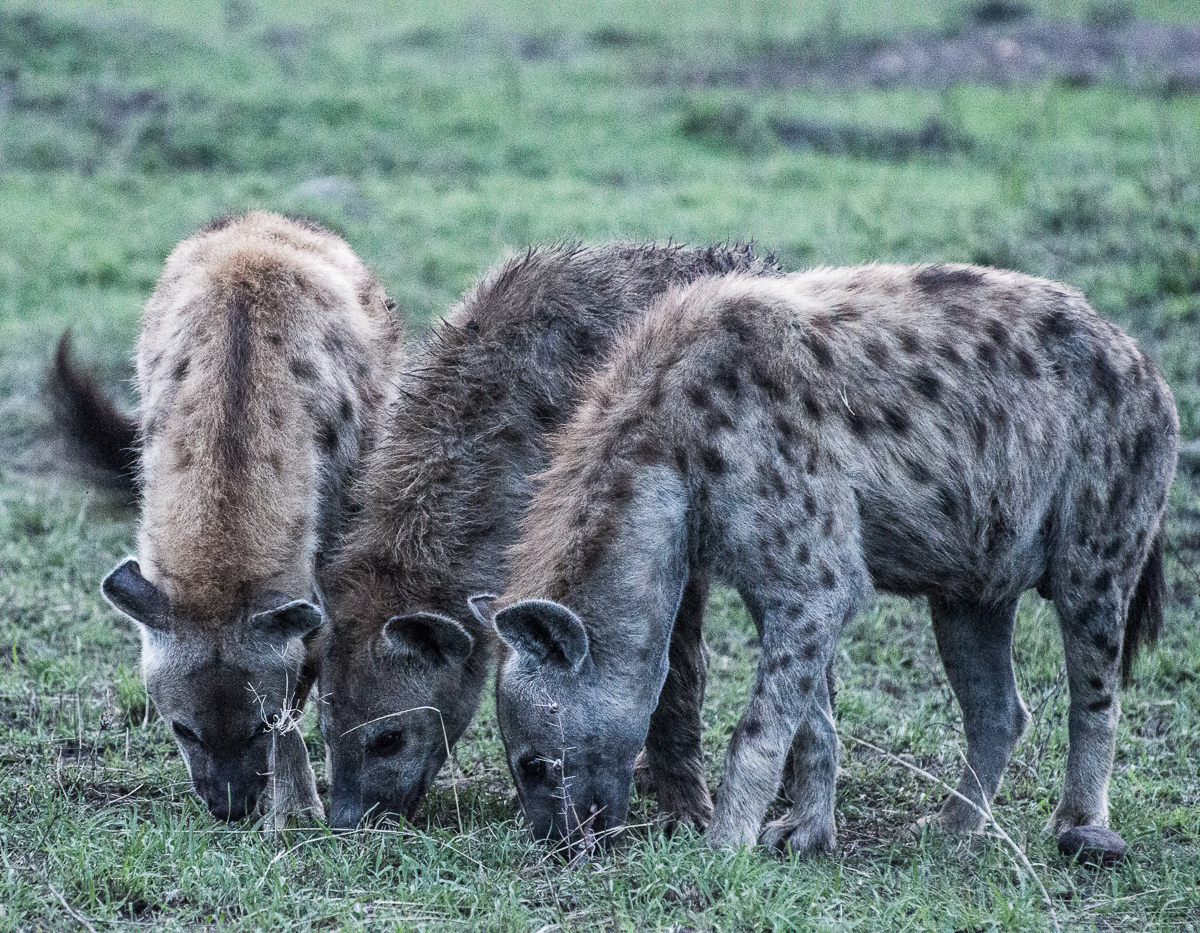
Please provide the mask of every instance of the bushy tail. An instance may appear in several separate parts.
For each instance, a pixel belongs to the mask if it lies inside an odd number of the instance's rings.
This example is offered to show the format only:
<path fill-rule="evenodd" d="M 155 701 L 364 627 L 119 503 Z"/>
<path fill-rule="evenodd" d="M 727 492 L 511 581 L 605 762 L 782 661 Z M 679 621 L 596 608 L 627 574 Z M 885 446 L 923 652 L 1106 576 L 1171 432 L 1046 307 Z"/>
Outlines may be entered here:
<path fill-rule="evenodd" d="M 137 493 L 139 472 L 138 430 L 136 419 L 119 411 L 112 400 L 101 388 L 93 375 L 79 367 L 72 358 L 70 333 L 68 329 L 59 340 L 47 384 L 50 407 L 55 425 L 84 465 L 99 472 L 113 485 L 133 496 Z"/>
<path fill-rule="evenodd" d="M 1122 679 L 1125 684 L 1130 683 L 1133 662 L 1141 645 L 1153 645 L 1158 639 L 1163 624 L 1166 583 L 1163 562 L 1163 542 L 1164 528 L 1160 523 L 1127 611 L 1122 652 Z"/>

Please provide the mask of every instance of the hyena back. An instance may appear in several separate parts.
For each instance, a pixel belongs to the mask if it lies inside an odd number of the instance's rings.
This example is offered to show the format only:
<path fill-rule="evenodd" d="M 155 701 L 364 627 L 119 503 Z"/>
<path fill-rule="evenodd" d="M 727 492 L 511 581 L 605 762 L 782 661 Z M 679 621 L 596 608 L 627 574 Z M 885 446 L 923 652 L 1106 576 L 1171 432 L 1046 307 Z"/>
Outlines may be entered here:
<path fill-rule="evenodd" d="M 873 589 L 929 597 L 938 648 L 962 712 L 969 751 L 959 792 L 985 810 L 1029 716 L 1014 679 L 1010 647 L 1018 597 L 1033 586 L 1058 607 L 1070 692 L 1070 745 L 1064 790 L 1054 817 L 1059 837 L 1108 847 L 1107 792 L 1119 706 L 1116 689 L 1140 642 L 1156 636 L 1162 613 L 1161 519 L 1176 456 L 1178 425 L 1170 391 L 1132 341 L 1096 315 L 1075 290 L 1018 274 L 963 266 L 873 267 L 820 270 L 768 281 L 731 277 L 678 290 L 658 304 L 589 386 L 576 418 L 556 439 L 555 457 L 523 522 L 523 537 L 510 556 L 510 584 L 492 620 L 512 651 L 497 678 L 498 717 L 522 804 L 536 831 L 562 834 L 620 824 L 627 810 L 631 766 L 665 673 L 672 614 L 689 574 L 711 574 L 738 589 L 762 636 L 762 654 L 752 694 L 731 742 L 709 839 L 715 844 L 754 844 L 784 769 L 793 810 L 762 833 L 762 841 L 804 853 L 834 846 L 835 735 L 825 674 L 837 633 Z M 951 796 L 938 817 L 953 831 L 978 827 L 980 810 Z M 552 775 L 539 765 L 548 759 L 562 764 Z"/>
<path fill-rule="evenodd" d="M 756 258 L 749 247 L 686 248 L 675 246 L 611 244 L 597 246 L 536 248 L 493 269 L 472 289 L 411 357 L 409 373 L 400 379 L 399 398 L 354 487 L 355 519 L 329 576 L 329 623 L 321 637 L 321 722 L 328 752 L 334 826 L 355 826 L 366 813 L 411 815 L 476 710 L 492 657 L 492 638 L 467 609 L 467 596 L 505 586 L 504 548 L 514 540 L 516 522 L 532 491 L 532 476 L 546 466 L 546 436 L 571 416 L 583 375 L 600 364 L 618 332 L 672 285 L 733 271 L 773 273 L 774 262 Z M 675 643 L 677 676 L 664 694 L 687 697 L 663 707 L 671 726 L 656 730 L 647 744 L 662 806 L 675 816 L 704 821 L 712 805 L 703 781 L 698 703 L 707 669 L 698 627 L 706 593 L 702 579 L 693 579 L 679 629 L 692 635 Z"/>
<path fill-rule="evenodd" d="M 311 685 L 303 640 L 322 621 L 318 565 L 340 523 L 342 488 L 368 441 L 372 414 L 386 403 L 399 333 L 381 288 L 343 240 L 317 226 L 261 211 L 212 223 L 175 248 L 145 309 L 137 354 L 141 504 L 137 559 L 127 559 L 104 580 L 103 591 L 116 608 L 140 623 L 144 677 L 159 714 L 171 725 L 197 792 L 219 818 L 237 819 L 256 808 L 271 776 L 275 817 L 301 811 L 323 815 L 306 749 L 293 721 Z"/>

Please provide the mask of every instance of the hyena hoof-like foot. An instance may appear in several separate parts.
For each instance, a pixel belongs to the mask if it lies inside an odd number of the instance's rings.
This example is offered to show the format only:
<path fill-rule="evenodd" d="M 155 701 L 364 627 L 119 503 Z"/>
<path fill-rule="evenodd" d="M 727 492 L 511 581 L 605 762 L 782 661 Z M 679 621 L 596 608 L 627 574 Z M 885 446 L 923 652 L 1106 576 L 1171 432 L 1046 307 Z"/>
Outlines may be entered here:
<path fill-rule="evenodd" d="M 786 817 L 766 824 L 760 838 L 762 845 L 782 855 L 801 857 L 836 851 L 836 832 L 833 826 L 829 825 L 822 826 L 801 824 L 793 818 Z"/>
<path fill-rule="evenodd" d="M 758 840 L 758 833 L 755 827 L 731 825 L 715 821 L 710 824 L 705 836 L 705 841 L 711 848 L 718 849 L 727 848 L 731 849 L 752 847 L 756 845 Z"/>
<path fill-rule="evenodd" d="M 1123 860 L 1127 851 L 1127 845 L 1119 835 L 1105 826 L 1092 824 L 1072 827 L 1061 830 L 1057 835 L 1057 842 L 1060 854 L 1081 863 L 1107 867 L 1114 866 Z"/>
<path fill-rule="evenodd" d="M 713 814 L 713 802 L 707 786 L 702 778 L 690 774 L 685 776 L 674 777 L 670 780 L 662 779 L 657 781 L 657 797 L 660 811 L 667 819 L 669 826 L 689 824 L 703 830 L 709 825 Z"/>
<path fill-rule="evenodd" d="M 952 795 L 943 805 L 936 817 L 928 818 L 930 823 L 935 824 L 937 828 L 951 835 L 964 836 L 980 831 L 986 823 L 986 817 L 978 808 Z"/>

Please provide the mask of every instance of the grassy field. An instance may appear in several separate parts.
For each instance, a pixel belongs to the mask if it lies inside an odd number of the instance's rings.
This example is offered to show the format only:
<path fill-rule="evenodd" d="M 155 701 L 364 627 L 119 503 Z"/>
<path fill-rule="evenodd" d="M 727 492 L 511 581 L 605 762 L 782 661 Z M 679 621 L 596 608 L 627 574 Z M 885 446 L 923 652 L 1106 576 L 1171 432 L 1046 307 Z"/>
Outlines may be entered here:
<path fill-rule="evenodd" d="M 628 237 L 697 241 L 754 238 L 793 268 L 829 262 L 969 260 L 1050 276 L 1083 288 L 1097 309 L 1135 335 L 1158 362 L 1176 394 L 1185 441 L 1200 437 L 1200 75 L 1195 3 L 986 2 L 718 3 L 413 4 L 122 2 L 0 3 L 0 930 L 118 929 L 843 930 L 1200 930 L 1200 474 L 1181 472 L 1170 499 L 1168 575 L 1173 589 L 1164 639 L 1125 694 L 1112 793 L 1113 824 L 1134 848 L 1124 865 L 1106 873 L 1062 862 L 1046 829 L 1064 769 L 1067 696 L 1054 611 L 1031 594 L 1022 606 L 1016 643 L 1019 683 L 1034 716 L 994 808 L 999 822 L 1026 855 L 1053 904 L 999 838 L 905 840 L 904 828 L 935 809 L 944 791 L 861 741 L 953 782 L 965 748 L 957 709 L 936 656 L 925 605 L 883 598 L 845 631 L 838 660 L 837 718 L 843 742 L 837 855 L 793 863 L 755 852 L 710 852 L 695 833 L 658 831 L 651 802 L 639 800 L 626 844 L 571 871 L 523 837 L 489 701 L 412 827 L 337 837 L 318 827 L 270 836 L 251 826 L 217 826 L 192 796 L 168 731 L 146 709 L 135 634 L 100 602 L 99 577 L 132 548 L 133 513 L 65 471 L 40 401 L 40 380 L 55 338 L 67 326 L 106 380 L 125 393 L 139 311 L 171 246 L 213 215 L 258 206 L 310 214 L 342 232 L 382 278 L 416 333 L 508 248 L 557 239 Z M 736 596 L 718 594 L 707 621 L 714 660 L 705 710 L 711 786 L 754 670 L 754 633 Z M 319 733 L 308 724 L 313 760 L 324 760 Z"/>

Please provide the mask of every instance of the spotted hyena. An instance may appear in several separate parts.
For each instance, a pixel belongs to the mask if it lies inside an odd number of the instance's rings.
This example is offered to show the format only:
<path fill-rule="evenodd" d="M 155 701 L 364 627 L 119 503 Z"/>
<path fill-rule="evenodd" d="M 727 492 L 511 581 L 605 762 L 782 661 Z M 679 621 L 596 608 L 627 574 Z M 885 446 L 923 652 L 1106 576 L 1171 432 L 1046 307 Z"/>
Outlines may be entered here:
<path fill-rule="evenodd" d="M 272 774 L 275 816 L 302 811 L 323 815 L 304 743 L 291 722 L 310 688 L 304 640 L 323 619 L 317 576 L 322 554 L 342 520 L 342 488 L 367 441 L 371 414 L 385 403 L 399 335 L 383 291 L 343 240 L 313 224 L 257 211 L 211 224 L 175 248 L 145 309 L 136 362 L 141 415 L 138 430 L 141 510 L 137 557 L 124 560 L 103 582 L 103 593 L 115 607 L 140 624 L 145 680 L 156 707 L 176 737 L 197 792 L 217 817 L 236 820 L 256 808 Z M 85 380 L 59 381 L 75 391 L 75 410 L 86 411 L 95 387 Z M 108 410 L 112 436 L 121 436 L 119 420 Z M 60 375 L 71 370 L 60 354 Z"/>
<path fill-rule="evenodd" d="M 514 541 L 516 521 L 532 492 L 532 476 L 546 466 L 546 436 L 575 409 L 581 376 L 600 364 L 616 335 L 670 286 L 737 270 L 760 274 L 775 271 L 773 261 L 756 258 L 749 247 L 684 248 L 677 246 L 615 244 L 598 246 L 537 248 L 492 270 L 432 332 L 400 381 L 398 399 L 352 493 L 357 515 L 328 579 L 329 622 L 321 640 L 321 724 L 328 752 L 333 824 L 354 827 L 366 813 L 411 814 L 475 712 L 492 660 L 492 638 L 467 609 L 469 594 L 504 588 L 504 548 Z M 703 782 L 698 699 L 703 690 L 706 662 L 699 627 L 707 587 L 699 575 L 692 578 L 676 624 L 673 674 L 658 715 L 669 723 L 649 731 L 647 749 L 662 808 L 677 817 L 705 820 L 710 804 Z"/>
<path fill-rule="evenodd" d="M 1161 521 L 1178 442 L 1172 394 L 1133 341 L 1093 313 L 1078 291 L 1012 272 L 956 266 L 823 269 L 768 281 L 734 276 L 679 289 L 656 305 L 589 386 L 575 419 L 556 437 L 554 463 L 542 478 L 510 560 L 510 584 L 491 619 L 511 651 L 497 675 L 498 718 L 521 803 L 535 833 L 561 835 L 619 825 L 626 816 L 631 770 L 666 675 L 672 618 L 689 577 L 710 574 L 738 589 L 761 635 L 762 654 L 750 700 L 731 740 L 709 839 L 715 845 L 753 845 L 782 776 L 794 809 L 760 833 L 762 841 L 803 853 L 833 848 L 836 739 L 825 674 L 839 630 L 876 589 L 929 598 L 937 644 L 963 714 L 969 752 L 959 793 L 985 807 L 1029 718 L 1014 678 L 1010 647 L 1018 597 L 1034 586 L 1058 608 L 1071 693 L 1066 784 L 1053 820 L 1060 837 L 1102 848 L 1121 845 L 1104 827 L 1119 705 L 1116 690 L 1140 642 L 1154 638 L 1162 619 Z M 942 825 L 960 832 L 978 827 L 980 811 L 951 796 L 938 814 Z"/>

